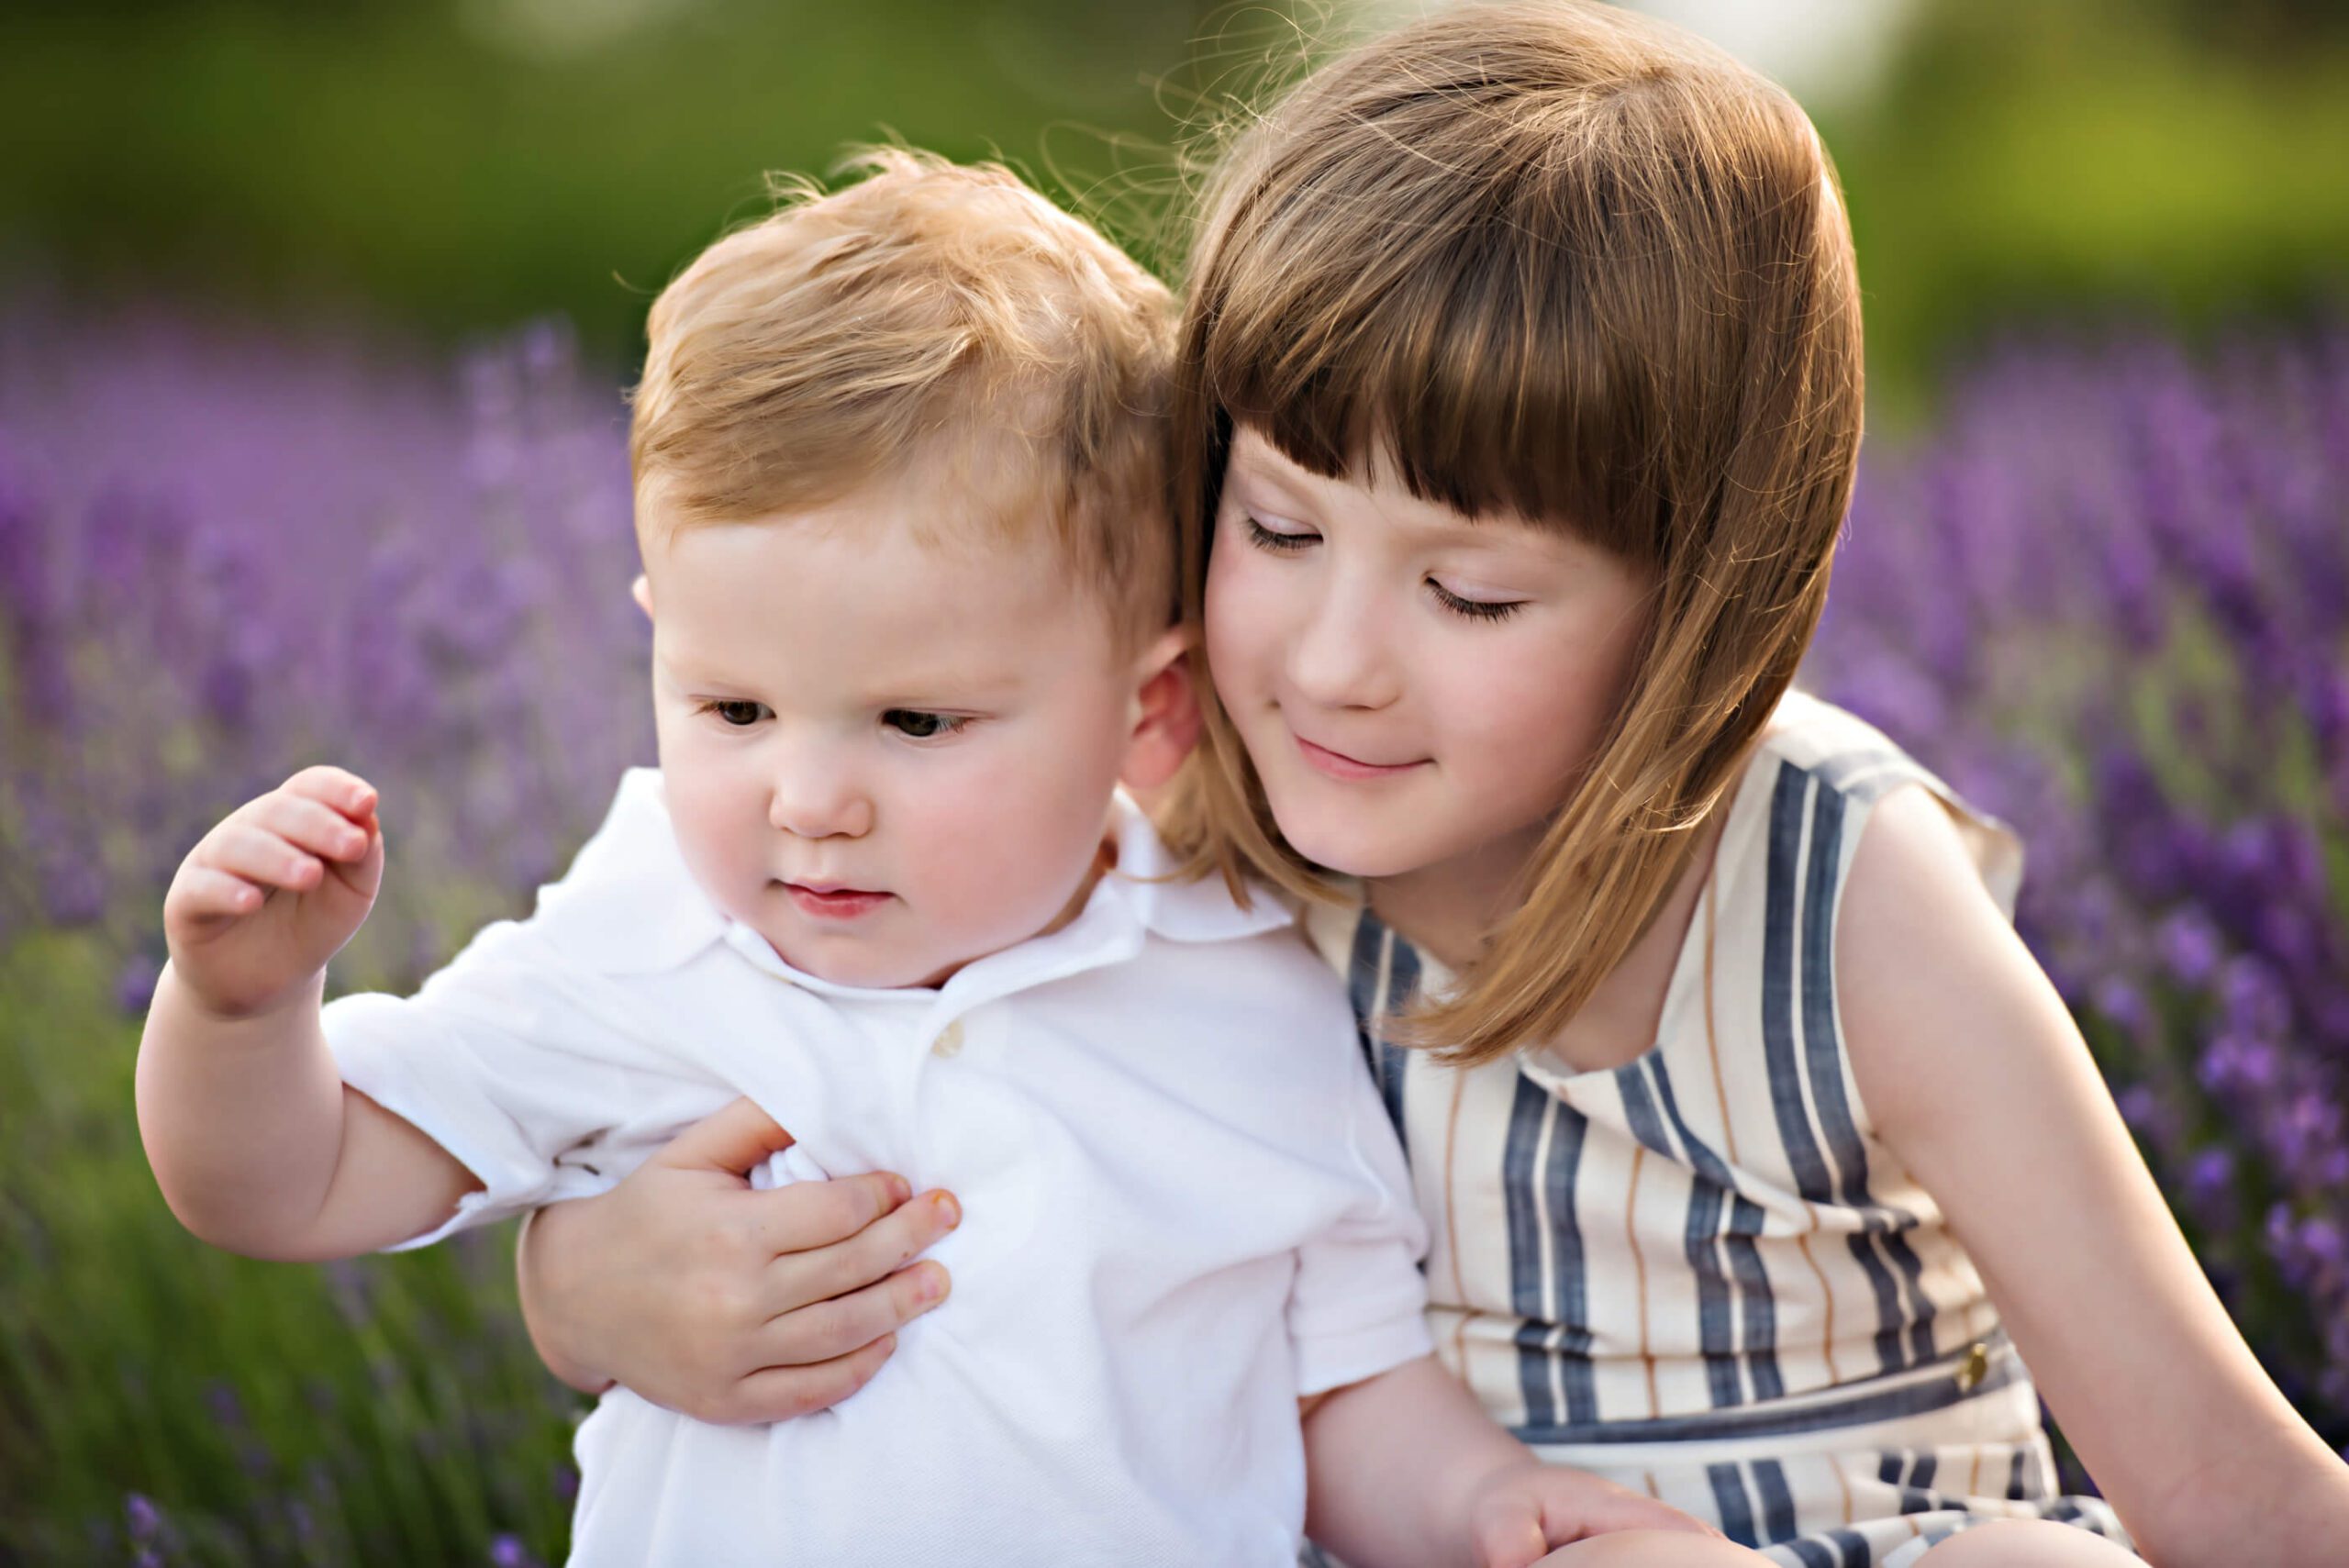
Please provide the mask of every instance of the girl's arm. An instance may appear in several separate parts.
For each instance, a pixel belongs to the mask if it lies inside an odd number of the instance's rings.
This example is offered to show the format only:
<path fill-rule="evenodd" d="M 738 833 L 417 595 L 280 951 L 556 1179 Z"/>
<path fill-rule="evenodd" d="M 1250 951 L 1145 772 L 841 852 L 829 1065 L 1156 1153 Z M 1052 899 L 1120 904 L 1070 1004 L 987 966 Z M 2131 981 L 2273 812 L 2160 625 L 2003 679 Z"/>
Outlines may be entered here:
<path fill-rule="evenodd" d="M 1449 1563 L 1487 1568 L 1527 1568 L 1553 1548 L 1620 1530 L 1663 1531 L 1719 1540 L 1719 1533 L 1675 1509 L 1576 1470 L 1544 1464 L 1491 1420 L 1464 1387 L 1431 1358 L 1420 1358 L 1372 1378 L 1307 1399 L 1303 1411 L 1308 1477 L 1308 1534 L 1354 1568 L 1432 1568 Z"/>
<path fill-rule="evenodd" d="M 2135 1149 L 2082 1038 L 2054 989 L 1983 887 L 1952 821 L 1927 791 L 1905 787 L 1876 806 L 1856 851 L 1837 921 L 1835 988 L 1857 1085 L 1881 1139 L 1941 1206 L 1952 1231 L 1974 1257 L 2006 1325 L 2069 1439 L 2148 1559 L 2163 1566 L 2238 1562 L 2288 1568 L 2339 1563 L 2349 1531 L 2349 1473 L 2267 1379 L 2216 1297 Z"/>
<path fill-rule="evenodd" d="M 951 1284 L 942 1264 L 916 1259 L 960 1221 L 952 1196 L 935 1191 L 909 1198 L 904 1179 L 884 1173 L 751 1191 L 746 1173 L 794 1140 L 751 1101 L 742 1099 L 686 1129 L 608 1193 L 540 1209 L 525 1228 L 516 1256 L 521 1303 L 533 1342 L 548 1367 L 571 1385 L 594 1394 L 618 1382 L 653 1402 L 704 1421 L 725 1424 L 776 1422 L 832 1406 L 862 1387 L 893 1351 L 895 1330 L 944 1300 Z"/>

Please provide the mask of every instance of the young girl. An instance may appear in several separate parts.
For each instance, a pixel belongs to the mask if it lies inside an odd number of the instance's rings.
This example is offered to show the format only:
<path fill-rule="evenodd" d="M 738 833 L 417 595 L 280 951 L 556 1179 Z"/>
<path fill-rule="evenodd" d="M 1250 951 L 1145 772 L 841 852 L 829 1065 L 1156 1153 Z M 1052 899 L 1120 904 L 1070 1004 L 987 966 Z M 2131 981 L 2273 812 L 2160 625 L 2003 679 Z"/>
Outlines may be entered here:
<path fill-rule="evenodd" d="M 1193 479 L 1207 653 L 1220 697 L 1205 751 L 1166 818 L 1212 864 L 1253 866 L 1312 902 L 1308 923 L 1353 983 L 1368 1058 L 1405 1140 L 1435 1244 L 1427 1269 L 1445 1362 L 1527 1443 L 1705 1518 L 1787 1567 L 2128 1563 L 2127 1540 L 2156 1564 L 2337 1562 L 2349 1524 L 2349 1472 L 2281 1400 L 2223 1315 L 2144 1171 L 2064 1008 L 2005 919 L 2020 867 L 2015 843 L 1872 728 L 1787 688 L 1822 606 L 1860 431 L 1858 306 L 1844 216 L 1817 138 L 1787 98 L 1717 53 L 1621 12 L 1556 5 L 1448 10 L 1323 69 L 1250 132 L 1214 182 L 1190 272 L 1182 456 Z M 880 1360 L 936 1266 L 905 1268 L 936 1222 L 879 1175 L 787 1207 L 729 1175 L 785 1135 L 733 1114 L 701 1128 L 618 1193 L 544 1215 L 524 1270 L 535 1332 L 574 1382 L 610 1376 L 714 1419 L 774 1418 L 845 1397 Z M 2111 1501 L 2056 1496 L 2039 1389 Z M 1676 1544 L 1612 1536 L 1555 1560 L 1681 1562 Z M 1382 1484 L 1371 1470 L 1315 1473 L 1320 1496 Z"/>

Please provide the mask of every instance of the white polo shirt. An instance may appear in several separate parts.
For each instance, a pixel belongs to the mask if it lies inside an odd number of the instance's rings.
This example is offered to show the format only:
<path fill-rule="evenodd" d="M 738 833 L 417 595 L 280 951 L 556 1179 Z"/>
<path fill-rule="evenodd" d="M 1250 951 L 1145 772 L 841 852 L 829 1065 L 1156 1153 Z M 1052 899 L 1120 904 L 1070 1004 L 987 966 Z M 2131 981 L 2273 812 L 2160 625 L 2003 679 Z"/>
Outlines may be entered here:
<path fill-rule="evenodd" d="M 627 773 L 607 822 L 525 921 L 490 926 L 413 998 L 349 995 L 326 1007 L 326 1030 L 348 1082 L 431 1136 L 484 1183 L 444 1226 L 407 1245 L 614 1184 L 684 1125 L 748 1094 L 800 1140 L 758 1173 L 759 1184 L 886 1168 L 957 1193 L 966 1218 L 933 1251 L 955 1281 L 948 1302 L 902 1330 L 896 1353 L 864 1389 L 835 1409 L 772 1427 L 705 1426 L 616 1389 L 582 1425 L 574 1564 L 969 1563 L 1293 1564 L 1303 1522 L 1304 1476 L 1297 1397 L 1368 1377 L 1426 1352 L 1421 1225 L 1341 986 L 1269 893 L 1241 911 L 1218 882 L 1152 883 L 1171 859 L 1139 809 L 1118 803 L 1119 863 L 1064 929 L 968 964 L 938 989 L 859 990 L 798 973 L 706 898 L 677 853 L 657 770 Z"/>

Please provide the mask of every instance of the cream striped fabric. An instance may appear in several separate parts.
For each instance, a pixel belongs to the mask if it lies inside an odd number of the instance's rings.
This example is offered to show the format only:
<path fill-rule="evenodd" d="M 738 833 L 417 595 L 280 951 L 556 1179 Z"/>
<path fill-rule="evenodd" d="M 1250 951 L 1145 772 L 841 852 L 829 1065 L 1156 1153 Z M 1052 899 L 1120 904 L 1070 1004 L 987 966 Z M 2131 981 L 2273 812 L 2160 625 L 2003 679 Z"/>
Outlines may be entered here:
<path fill-rule="evenodd" d="M 1675 966 L 1654 1048 L 1620 1070 L 1572 1073 L 1525 1057 L 1458 1072 L 1385 1043 L 1379 1021 L 1448 977 L 1359 908 L 1309 911 L 1314 940 L 1351 983 L 1368 1058 L 1405 1141 L 1433 1244 L 1427 1266 L 1439 1351 L 1496 1417 L 1545 1455 L 1652 1493 L 1801 1568 L 1902 1568 L 1938 1539 L 1994 1517 L 2058 1518 L 2125 1540 L 2104 1503 L 2059 1496 L 2034 1390 L 1966 1255 L 1944 1229 L 1939 1209 L 1874 1137 L 1842 1043 L 1831 982 L 1835 905 L 1869 807 L 1897 784 L 1923 783 L 1949 805 L 1996 895 L 2010 911 L 2021 859 L 2012 836 L 1968 809 L 1879 733 L 1840 709 L 1791 695 L 1733 796 L 1710 882 Z"/>

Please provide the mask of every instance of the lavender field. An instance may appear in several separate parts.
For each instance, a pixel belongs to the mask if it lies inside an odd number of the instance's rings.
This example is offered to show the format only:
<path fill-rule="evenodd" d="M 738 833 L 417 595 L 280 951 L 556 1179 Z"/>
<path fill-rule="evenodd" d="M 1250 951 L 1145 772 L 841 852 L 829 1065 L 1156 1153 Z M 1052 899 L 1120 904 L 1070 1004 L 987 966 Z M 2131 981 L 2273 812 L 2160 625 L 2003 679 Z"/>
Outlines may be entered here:
<path fill-rule="evenodd" d="M 547 325 L 451 360 L 340 331 L 264 333 L 173 317 L 21 310 L 0 327 L 0 1562 L 527 1562 L 561 1556 L 573 1398 L 538 1369 L 514 1313 L 503 1237 L 331 1270 L 246 1264 L 180 1235 L 143 1170 L 129 1106 L 136 1020 L 156 973 L 160 894 L 184 849 L 228 807 L 315 760 L 352 766 L 380 786 L 392 861 L 383 904 L 334 976 L 339 986 L 412 984 L 486 917 L 519 909 L 592 826 L 619 767 L 650 756 L 618 392 Z M 2151 337 L 2014 342 L 1954 380 L 1928 432 L 1872 447 L 1810 684 L 1882 724 L 2027 839 L 2024 930 L 2080 1015 L 2156 1173 L 2263 1361 L 2332 1444 L 2349 1439 L 2349 332 L 2243 337 L 2193 352 Z"/>

